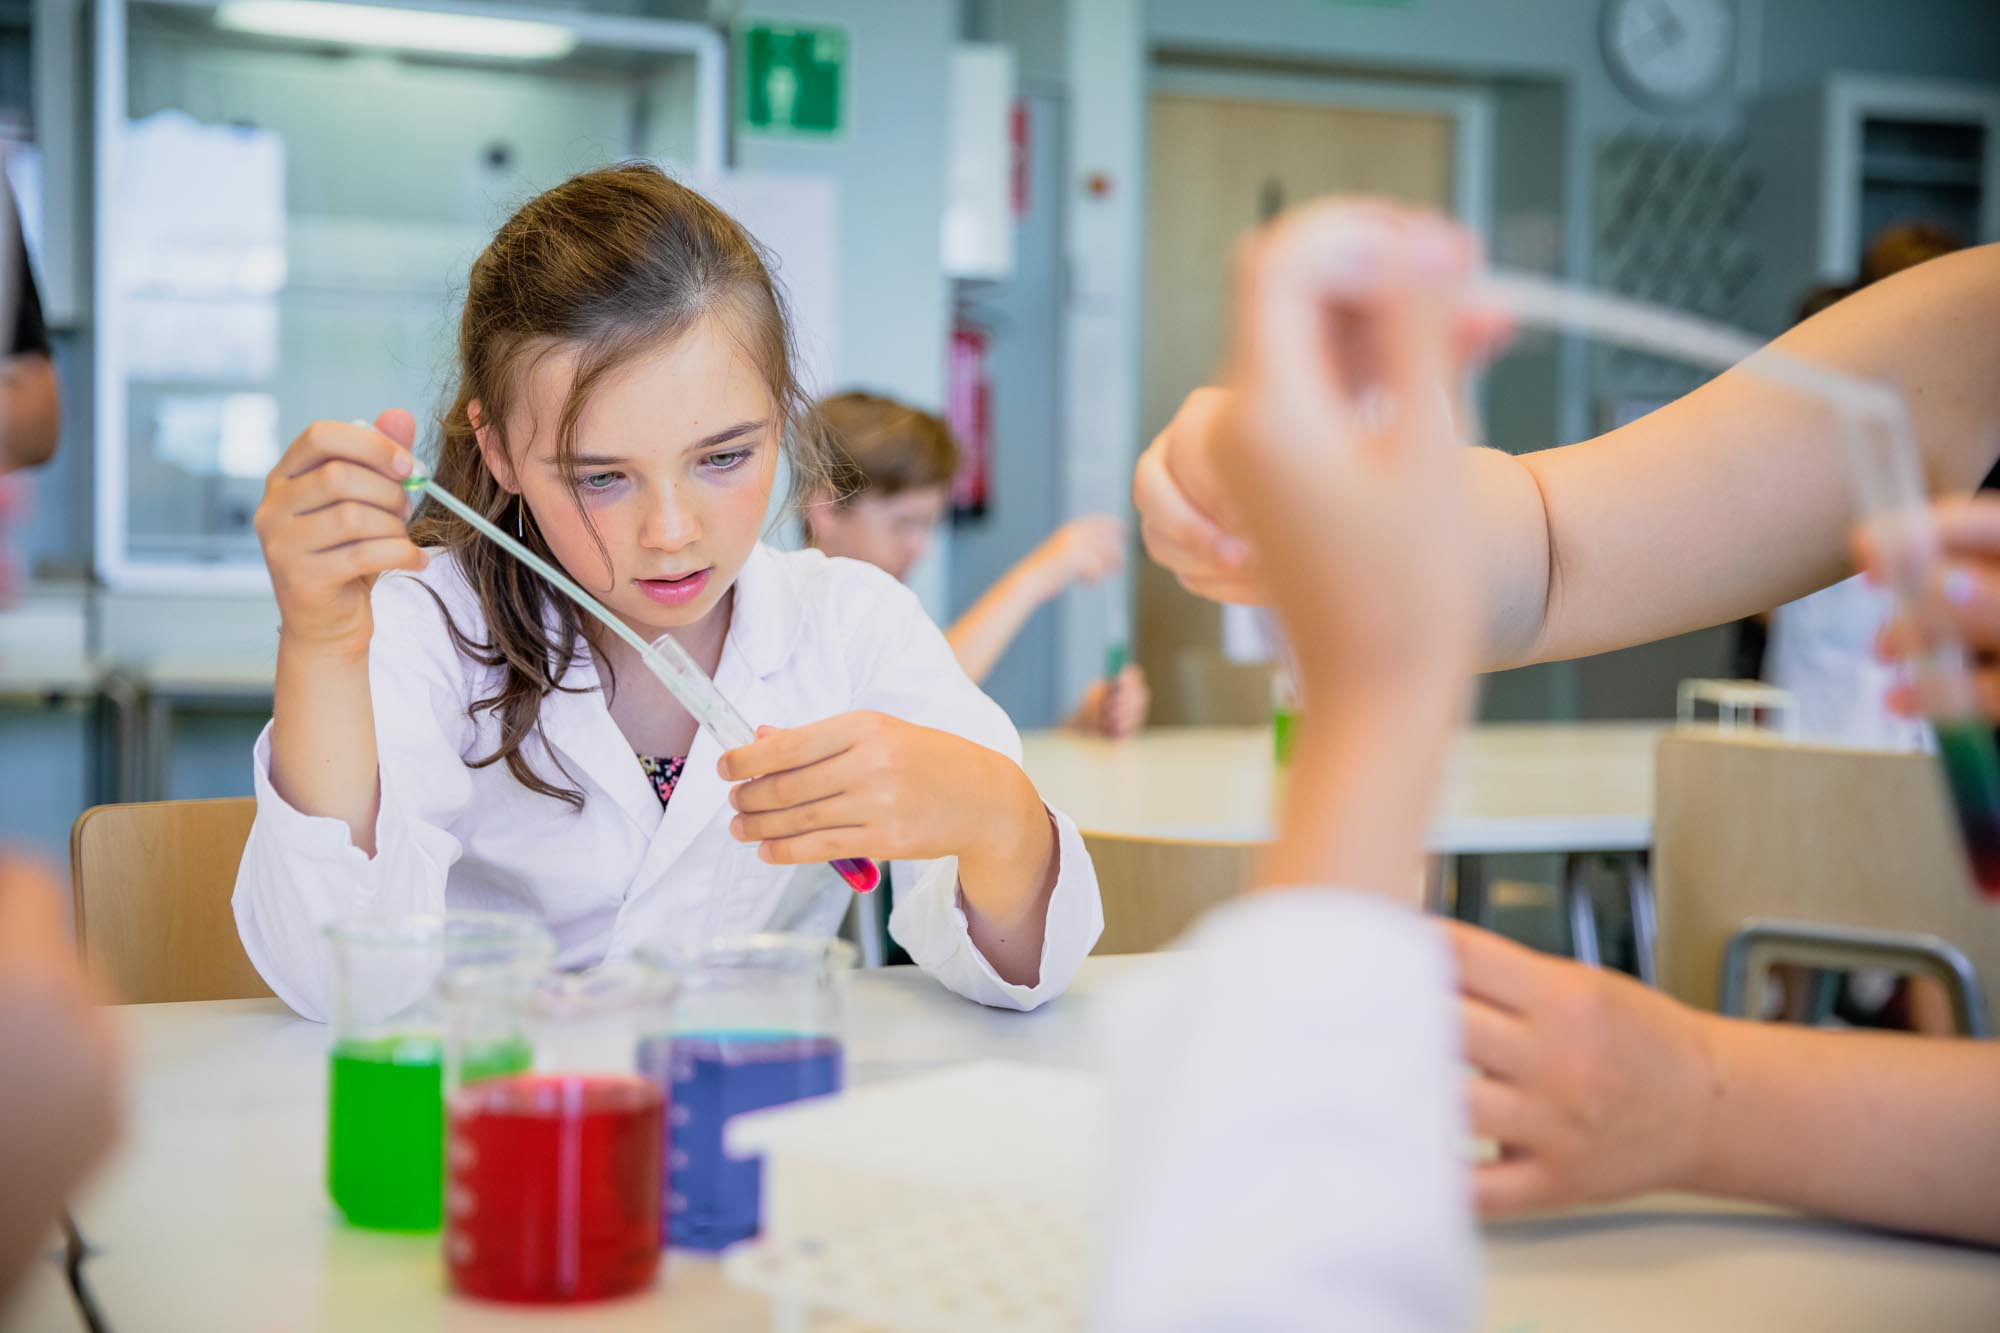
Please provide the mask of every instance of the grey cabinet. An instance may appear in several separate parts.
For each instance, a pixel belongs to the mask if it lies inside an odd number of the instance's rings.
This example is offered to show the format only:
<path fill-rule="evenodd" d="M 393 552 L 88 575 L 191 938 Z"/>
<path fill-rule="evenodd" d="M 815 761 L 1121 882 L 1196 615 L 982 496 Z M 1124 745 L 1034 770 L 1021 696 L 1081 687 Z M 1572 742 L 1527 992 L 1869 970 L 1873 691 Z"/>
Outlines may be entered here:
<path fill-rule="evenodd" d="M 1919 220 L 1943 224 L 1969 244 L 2000 239 L 2000 86 L 1840 74 L 1810 88 L 1764 101 L 1753 108 L 1747 124 L 1750 158 L 1760 182 L 1751 211 L 1751 229 L 1760 264 L 1747 300 L 1747 316 L 1759 330 L 1773 334 L 1787 326 L 1800 298 L 1818 283 L 1851 281 L 1868 240 L 1887 226 Z"/>

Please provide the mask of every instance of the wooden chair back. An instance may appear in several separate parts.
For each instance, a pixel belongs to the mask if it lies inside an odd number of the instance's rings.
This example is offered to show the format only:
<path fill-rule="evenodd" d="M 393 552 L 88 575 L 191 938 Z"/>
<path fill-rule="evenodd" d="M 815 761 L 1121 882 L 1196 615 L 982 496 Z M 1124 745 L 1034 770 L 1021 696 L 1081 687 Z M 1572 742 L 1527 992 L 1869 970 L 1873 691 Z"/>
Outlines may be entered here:
<path fill-rule="evenodd" d="M 255 812 L 253 798 L 112 804 L 87 810 L 73 825 L 71 847 L 77 936 L 86 964 L 121 1002 L 141 1003 L 262 997 L 271 995 L 240 944 L 231 906 L 235 878 Z"/>
<path fill-rule="evenodd" d="M 1654 859 L 1659 929 L 1658 968 L 1661 987 L 1685 1002 L 1713 1010 L 1720 1002 L 1725 949 L 1747 921 L 1803 924 L 1877 936 L 1935 936 L 1964 955 L 1982 982 L 1991 1026 L 1995 987 L 2000 985 L 2000 906 L 1983 900 L 1973 888 L 1935 758 L 1926 755 L 1865 751 L 1791 741 L 1759 732 L 1718 733 L 1689 729 L 1668 734 L 1657 751 Z M 1815 955 L 1798 960 L 1824 966 L 1829 960 Z"/>
<path fill-rule="evenodd" d="M 1104 907 L 1105 930 L 1093 952 L 1103 954 L 1138 953 L 1160 950 L 1177 937 L 1205 910 L 1242 892 L 1249 884 L 1260 844 L 1128 837 L 1114 834 L 1084 833 L 1084 841 L 1095 865 Z"/>

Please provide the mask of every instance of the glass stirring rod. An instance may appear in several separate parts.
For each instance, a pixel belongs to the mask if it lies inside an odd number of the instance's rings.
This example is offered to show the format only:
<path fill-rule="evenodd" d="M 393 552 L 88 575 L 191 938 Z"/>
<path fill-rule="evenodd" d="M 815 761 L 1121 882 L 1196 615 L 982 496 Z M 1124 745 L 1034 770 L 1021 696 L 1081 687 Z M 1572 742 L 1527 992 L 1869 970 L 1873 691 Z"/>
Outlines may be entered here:
<path fill-rule="evenodd" d="M 406 491 L 425 494 L 469 523 L 476 530 L 535 571 L 638 652 L 642 662 L 699 724 L 709 729 L 726 751 L 753 743 L 756 731 L 731 705 L 706 674 L 671 635 L 663 635 L 649 644 L 567 576 L 532 552 L 420 471 L 402 483 Z M 873 861 L 862 858 L 841 858 L 828 863 L 856 893 L 870 892 L 879 885 L 879 869 Z"/>

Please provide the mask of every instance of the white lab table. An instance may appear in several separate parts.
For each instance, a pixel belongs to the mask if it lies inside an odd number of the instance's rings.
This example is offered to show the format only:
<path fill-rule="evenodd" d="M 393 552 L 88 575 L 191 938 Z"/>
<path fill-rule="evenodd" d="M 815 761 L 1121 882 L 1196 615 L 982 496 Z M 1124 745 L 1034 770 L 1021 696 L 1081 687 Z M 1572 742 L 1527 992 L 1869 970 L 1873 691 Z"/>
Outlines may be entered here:
<path fill-rule="evenodd" d="M 119 1014 L 137 1070 L 128 1142 L 96 1186 L 78 1200 L 77 1221 L 93 1251 L 83 1275 L 113 1329 L 201 1333 L 223 1328 L 488 1330 L 554 1323 L 589 1330 L 747 1330 L 767 1327 L 762 1298 L 728 1283 L 714 1264 L 674 1253 L 654 1290 L 617 1302 L 552 1311 L 487 1305 L 446 1295 L 436 1238 L 369 1234 L 339 1224 L 321 1187 L 325 1030 L 294 1019 L 274 1000 L 125 1007 Z M 2000 1305 L 2000 1260 L 1989 1254 L 1682 1197 L 1488 1230 L 1486 1327 L 1496 1333 L 1634 1330 L 1989 1328 Z M 950 995 L 912 968 L 857 974 L 849 1042 L 850 1078 L 861 1083 L 977 1058 L 1002 1058 L 1087 1068 L 1096 1063 L 1088 1025 L 1092 996 L 1121 971 L 1174 965 L 1171 955 L 1090 958 L 1070 995 L 1032 1015 L 982 1009 Z M 1334 1183 L 1326 1206 L 1341 1206 Z"/>
<path fill-rule="evenodd" d="M 1518 852 L 1641 851 L 1651 846 L 1653 754 L 1665 726 L 1655 723 L 1486 724 L 1464 729 L 1455 740 L 1429 841 L 1432 852 L 1446 855 Z M 1159 728 L 1123 741 L 1110 741 L 1055 730 L 1024 734 L 1024 767 L 1047 802 L 1071 816 L 1084 831 L 1132 836 L 1258 843 L 1271 837 L 1276 772 L 1269 728 Z"/>
<path fill-rule="evenodd" d="M 1427 845 L 1438 859 L 1427 896 L 1431 906 L 1483 924 L 1488 921 L 1488 855 L 1543 852 L 1563 857 L 1559 887 L 1574 954 L 1583 960 L 1600 961 L 1596 906 L 1587 862 L 1607 852 L 1616 858 L 1633 927 L 1635 963 L 1642 978 L 1653 980 L 1653 910 L 1645 855 L 1651 848 L 1654 752 L 1667 727 L 1658 723 L 1484 724 L 1463 729 L 1454 740 Z M 1274 762 L 1271 731 L 1265 727 L 1159 728 L 1116 742 L 1063 731 L 1036 731 L 1023 736 L 1023 765 L 1046 801 L 1071 816 L 1085 833 L 1232 843 L 1261 843 L 1271 838 L 1280 771 Z"/>

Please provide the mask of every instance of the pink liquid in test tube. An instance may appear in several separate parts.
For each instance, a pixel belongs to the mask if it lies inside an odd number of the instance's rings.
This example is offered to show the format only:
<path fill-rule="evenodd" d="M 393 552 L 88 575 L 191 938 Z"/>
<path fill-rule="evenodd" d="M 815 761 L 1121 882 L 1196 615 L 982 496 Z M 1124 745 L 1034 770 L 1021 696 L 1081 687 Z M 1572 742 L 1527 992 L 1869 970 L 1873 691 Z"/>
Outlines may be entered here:
<path fill-rule="evenodd" d="M 869 893 L 879 886 L 879 870 L 875 862 L 859 858 L 840 858 L 830 863 L 848 885 L 857 893 Z"/>

